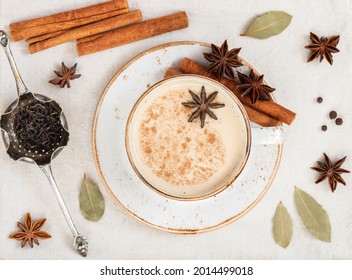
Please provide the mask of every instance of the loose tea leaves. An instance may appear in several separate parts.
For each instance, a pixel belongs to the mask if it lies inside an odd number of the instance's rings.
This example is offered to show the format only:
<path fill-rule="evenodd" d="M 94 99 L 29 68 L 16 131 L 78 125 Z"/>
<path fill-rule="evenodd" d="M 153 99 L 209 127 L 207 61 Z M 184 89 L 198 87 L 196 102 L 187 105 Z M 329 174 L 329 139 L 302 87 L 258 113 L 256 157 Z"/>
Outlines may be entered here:
<path fill-rule="evenodd" d="M 292 16 L 285 12 L 281 11 L 272 11 L 274 12 L 269 12 L 257 17 L 250 25 L 248 28 L 241 36 L 248 36 L 260 39 L 265 39 L 275 35 L 279 34 L 287 28 L 291 22 Z"/>
<path fill-rule="evenodd" d="M 60 118 L 60 112 L 49 102 L 45 102 L 37 101 L 21 108 L 17 112 L 14 117 L 14 131 L 18 139 L 19 143 L 23 146 L 25 150 L 29 151 L 46 152 L 56 146 L 56 144 L 60 142 L 60 138 L 62 134 L 62 129 L 63 129 Z"/>
<path fill-rule="evenodd" d="M 82 183 L 80 192 L 79 197 L 80 208 L 83 215 L 86 219 L 93 221 L 99 221 L 103 215 L 105 210 L 105 204 L 104 199 L 100 191 L 98 186 L 84 175 L 84 178 Z"/>
<path fill-rule="evenodd" d="M 273 218 L 273 233 L 275 241 L 277 244 L 284 248 L 287 248 L 291 241 L 293 233 L 292 225 L 292 221 L 290 216 L 286 208 L 281 201 L 277 206 L 275 214 Z"/>
<path fill-rule="evenodd" d="M 294 195 L 295 202 L 298 213 L 304 225 L 309 232 L 316 238 L 322 241 L 327 242 L 331 242 L 331 227 L 330 223 L 329 218 L 326 212 L 318 202 L 311 196 L 302 190 L 296 187 Z"/>

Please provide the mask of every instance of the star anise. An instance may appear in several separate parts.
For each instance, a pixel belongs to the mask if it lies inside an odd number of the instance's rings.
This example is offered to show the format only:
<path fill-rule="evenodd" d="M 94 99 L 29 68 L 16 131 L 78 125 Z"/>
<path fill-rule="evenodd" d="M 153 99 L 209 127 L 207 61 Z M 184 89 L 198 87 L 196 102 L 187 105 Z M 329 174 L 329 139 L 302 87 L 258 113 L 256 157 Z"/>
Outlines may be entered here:
<path fill-rule="evenodd" d="M 320 177 L 317 179 L 315 183 L 317 184 L 325 180 L 327 178 L 332 192 L 336 191 L 337 183 L 342 183 L 340 184 L 346 185 L 346 183 L 342 177 L 341 178 L 340 174 L 345 173 L 350 173 L 350 171 L 341 168 L 341 166 L 344 162 L 346 158 L 346 156 L 339 160 L 333 164 L 327 155 L 324 152 L 324 155 L 325 163 L 317 161 L 319 167 L 312 167 L 310 168 L 321 173 Z"/>
<path fill-rule="evenodd" d="M 207 97 L 206 91 L 204 86 L 202 86 L 200 97 L 190 90 L 189 91 L 194 101 L 192 102 L 183 102 L 182 105 L 189 108 L 197 108 L 191 115 L 188 121 L 191 122 L 196 118 L 200 117 L 201 124 L 201 128 L 203 128 L 205 124 L 206 115 L 208 114 L 213 119 L 217 120 L 217 119 L 216 115 L 209 109 L 214 109 L 221 108 L 225 106 L 225 104 L 217 103 L 212 103 L 215 99 L 218 93 L 217 91 L 214 92 Z"/>
<path fill-rule="evenodd" d="M 225 74 L 231 78 L 235 78 L 234 74 L 233 67 L 238 67 L 243 65 L 239 59 L 238 55 L 241 49 L 242 48 L 235 48 L 229 51 L 228 52 L 228 47 L 227 40 L 225 40 L 221 47 L 216 46 L 213 44 L 211 44 L 212 53 L 203 53 L 205 59 L 211 63 L 208 68 L 208 70 L 216 73 L 219 79 L 225 75 Z"/>
<path fill-rule="evenodd" d="M 62 73 L 55 71 L 54 72 L 58 77 L 49 81 L 49 83 L 51 83 L 55 85 L 59 85 L 61 89 L 62 88 L 65 87 L 66 84 L 69 89 L 71 87 L 70 82 L 70 80 L 73 80 L 78 78 L 81 77 L 81 74 L 76 74 L 77 63 L 73 66 L 70 68 L 68 68 L 62 61 Z"/>
<path fill-rule="evenodd" d="M 41 230 L 46 220 L 47 219 L 42 219 L 38 220 L 35 222 L 32 221 L 31 214 L 27 213 L 23 224 L 19 222 L 17 224 L 21 231 L 13 233 L 8 237 L 10 238 L 22 241 L 21 246 L 22 248 L 26 245 L 27 241 L 32 249 L 33 247 L 33 242 L 38 245 L 39 245 L 39 243 L 38 239 L 44 239 L 51 238 L 51 234 L 50 236 L 47 232 Z"/>
<path fill-rule="evenodd" d="M 238 84 L 238 89 L 242 92 L 242 96 L 249 96 L 251 100 L 252 104 L 254 104 L 259 100 L 267 101 L 272 100 L 272 99 L 270 95 L 271 92 L 275 91 L 275 89 L 263 83 L 264 77 L 264 75 L 259 75 L 261 76 L 256 75 L 252 69 L 251 70 L 249 76 L 246 75 L 242 73 L 238 72 L 238 76 L 240 80 L 241 84 L 239 86 Z"/>
<path fill-rule="evenodd" d="M 324 57 L 332 66 L 333 63 L 333 58 L 332 54 L 334 53 L 338 53 L 340 49 L 337 49 L 337 45 L 339 42 L 340 36 L 336 35 L 329 38 L 325 37 L 321 37 L 320 40 L 317 35 L 311 32 L 310 34 L 310 38 L 312 42 L 313 43 L 304 47 L 308 49 L 312 52 L 311 53 L 308 58 L 307 62 L 309 62 L 320 56 L 320 62 L 322 61 Z"/>

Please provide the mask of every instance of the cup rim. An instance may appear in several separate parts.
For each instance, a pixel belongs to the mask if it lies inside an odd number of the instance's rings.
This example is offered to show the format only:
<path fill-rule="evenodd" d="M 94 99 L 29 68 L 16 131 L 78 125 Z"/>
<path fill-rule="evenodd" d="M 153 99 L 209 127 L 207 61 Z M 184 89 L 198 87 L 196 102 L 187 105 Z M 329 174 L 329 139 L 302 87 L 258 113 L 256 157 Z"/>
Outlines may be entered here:
<path fill-rule="evenodd" d="M 215 80 L 204 76 L 193 74 L 180 74 L 178 75 L 164 78 L 151 86 L 145 91 L 141 95 L 134 104 L 130 112 L 126 123 L 125 132 L 125 147 L 128 159 L 130 163 L 132 168 L 141 181 L 148 187 L 160 195 L 164 196 L 165 198 L 182 201 L 197 201 L 205 199 L 211 197 L 220 193 L 230 186 L 240 175 L 244 168 L 247 163 L 249 157 L 252 144 L 252 135 L 250 123 L 248 115 L 243 105 L 237 97 L 232 91 L 222 84 Z M 149 182 L 140 172 L 137 167 L 133 159 L 130 148 L 129 133 L 129 129 L 135 112 L 139 105 L 146 96 L 151 92 L 165 83 L 171 80 L 175 80 L 182 77 L 201 79 L 207 82 L 214 83 L 230 96 L 234 101 L 240 110 L 244 121 L 247 133 L 247 141 L 246 145 L 245 154 L 243 158 L 240 166 L 237 171 L 234 175 L 229 181 L 213 191 L 200 196 L 184 197 L 173 195 L 169 193 L 163 191 Z"/>

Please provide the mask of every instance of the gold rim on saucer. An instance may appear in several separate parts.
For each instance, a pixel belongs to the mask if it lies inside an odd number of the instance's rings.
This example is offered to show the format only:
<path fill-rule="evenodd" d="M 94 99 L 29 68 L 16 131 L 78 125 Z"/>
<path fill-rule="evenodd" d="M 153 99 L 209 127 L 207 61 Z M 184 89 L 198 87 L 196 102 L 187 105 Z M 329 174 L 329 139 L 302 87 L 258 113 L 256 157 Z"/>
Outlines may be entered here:
<path fill-rule="evenodd" d="M 249 205 L 239 213 L 215 225 L 204 228 L 197 229 L 177 228 L 169 228 L 154 224 L 137 215 L 120 202 L 120 201 L 112 191 L 104 176 L 100 163 L 98 149 L 97 151 L 96 133 L 100 110 L 105 97 L 111 86 L 120 75 L 130 66 L 140 58 L 150 53 L 169 47 L 187 45 L 197 45 L 210 48 L 211 44 L 193 41 L 178 41 L 159 45 L 149 49 L 137 55 L 120 68 L 107 85 L 100 96 L 95 112 L 92 127 L 92 144 L 94 159 L 98 173 L 106 189 L 117 204 L 129 214 L 136 219 L 146 225 L 159 230 L 172 233 L 185 234 L 194 234 L 208 232 L 225 226 L 235 221 L 246 214 L 258 204 L 266 194 L 273 182 L 277 174 L 282 156 L 283 144 L 278 145 L 277 157 L 275 163 L 272 174 L 263 190 L 257 198 Z M 254 69 L 250 64 L 241 58 L 240 58 L 243 64 L 249 68 Z M 274 102 L 276 98 L 272 95 Z M 259 72 L 253 70 L 257 73 Z"/>

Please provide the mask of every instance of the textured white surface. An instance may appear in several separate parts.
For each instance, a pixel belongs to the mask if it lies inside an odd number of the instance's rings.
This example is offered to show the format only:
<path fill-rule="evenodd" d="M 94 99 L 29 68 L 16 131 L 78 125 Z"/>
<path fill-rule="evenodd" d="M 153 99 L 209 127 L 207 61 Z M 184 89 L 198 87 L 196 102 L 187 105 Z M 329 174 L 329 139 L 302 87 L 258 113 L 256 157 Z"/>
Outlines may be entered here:
<path fill-rule="evenodd" d="M 25 42 L 12 44 L 23 78 L 31 90 L 43 93 L 57 100 L 65 110 L 70 125 L 71 135 L 70 144 L 54 162 L 53 169 L 64 196 L 79 229 L 88 234 L 90 241 L 89 259 L 245 259 L 352 259 L 352 207 L 351 175 L 344 175 L 348 187 L 339 187 L 333 195 L 326 184 L 314 185 L 315 174 L 309 169 L 321 155 L 325 151 L 335 159 L 348 155 L 345 167 L 351 169 L 351 118 L 350 105 L 352 101 L 350 90 L 352 37 L 350 1 L 313 0 L 309 1 L 266 1 L 244 0 L 238 1 L 224 0 L 217 4 L 213 1 L 163 1 L 159 0 L 141 1 L 130 1 L 131 8 L 140 8 L 146 19 L 186 9 L 190 20 L 190 28 L 107 51 L 78 58 L 73 42 L 32 55 L 28 54 Z M 146 226 L 133 219 L 119 208 L 104 189 L 95 169 L 91 145 L 91 126 L 95 107 L 99 97 L 105 86 L 122 64 L 147 48 L 170 41 L 191 40 L 221 43 L 226 37 L 231 46 L 242 47 L 241 55 L 263 73 L 269 84 L 277 89 L 276 96 L 279 102 L 297 112 L 298 116 L 294 124 L 289 128 L 281 166 L 275 182 L 265 197 L 249 214 L 227 227 L 209 233 L 187 236 L 161 232 Z M 70 247 L 71 237 L 48 183 L 39 169 L 25 164 L 11 161 L 0 145 L 0 258 L 11 259 L 80 259 Z M 293 204 L 293 191 L 296 184 L 317 199 L 329 213 L 332 226 L 332 244 L 323 243 L 312 238 L 302 225 Z M 10 22 L 60 11 L 98 2 L 91 0 L 63 1 L 33 0 L 0 0 L 0 27 L 7 30 Z M 262 41 L 239 36 L 251 19 L 257 15 L 271 10 L 284 10 L 294 16 L 291 24 L 286 31 L 278 36 Z M 78 199 L 79 186 L 84 172 L 100 183 L 106 202 L 106 212 L 100 223 L 86 222 L 79 212 Z M 6 237 L 16 229 L 16 221 L 23 218 L 26 211 L 30 211 L 35 218 L 45 217 L 49 220 L 44 228 L 54 236 L 51 241 L 43 241 L 39 248 L 20 249 L 18 243 Z M 303 47 L 309 43 L 309 31 L 322 35 L 341 34 L 340 53 L 336 54 L 333 68 L 325 62 L 305 63 L 308 53 Z M 273 243 L 271 218 L 280 199 L 285 204 L 293 219 L 294 233 L 291 245 L 285 250 Z M 78 61 L 78 71 L 83 76 L 78 80 L 72 82 L 72 88 L 61 90 L 46 82 L 53 77 L 52 70 L 59 68 L 61 60 L 70 65 Z M 4 55 L 0 51 L 0 111 L 4 110 L 15 97 L 16 88 Z M 346 123 L 341 127 L 336 127 L 328 118 L 328 112 L 334 108 Z M 319 96 L 324 97 L 324 103 L 318 105 L 314 100 Z M 324 133 L 319 130 L 322 124 L 328 124 L 328 131 Z"/>

